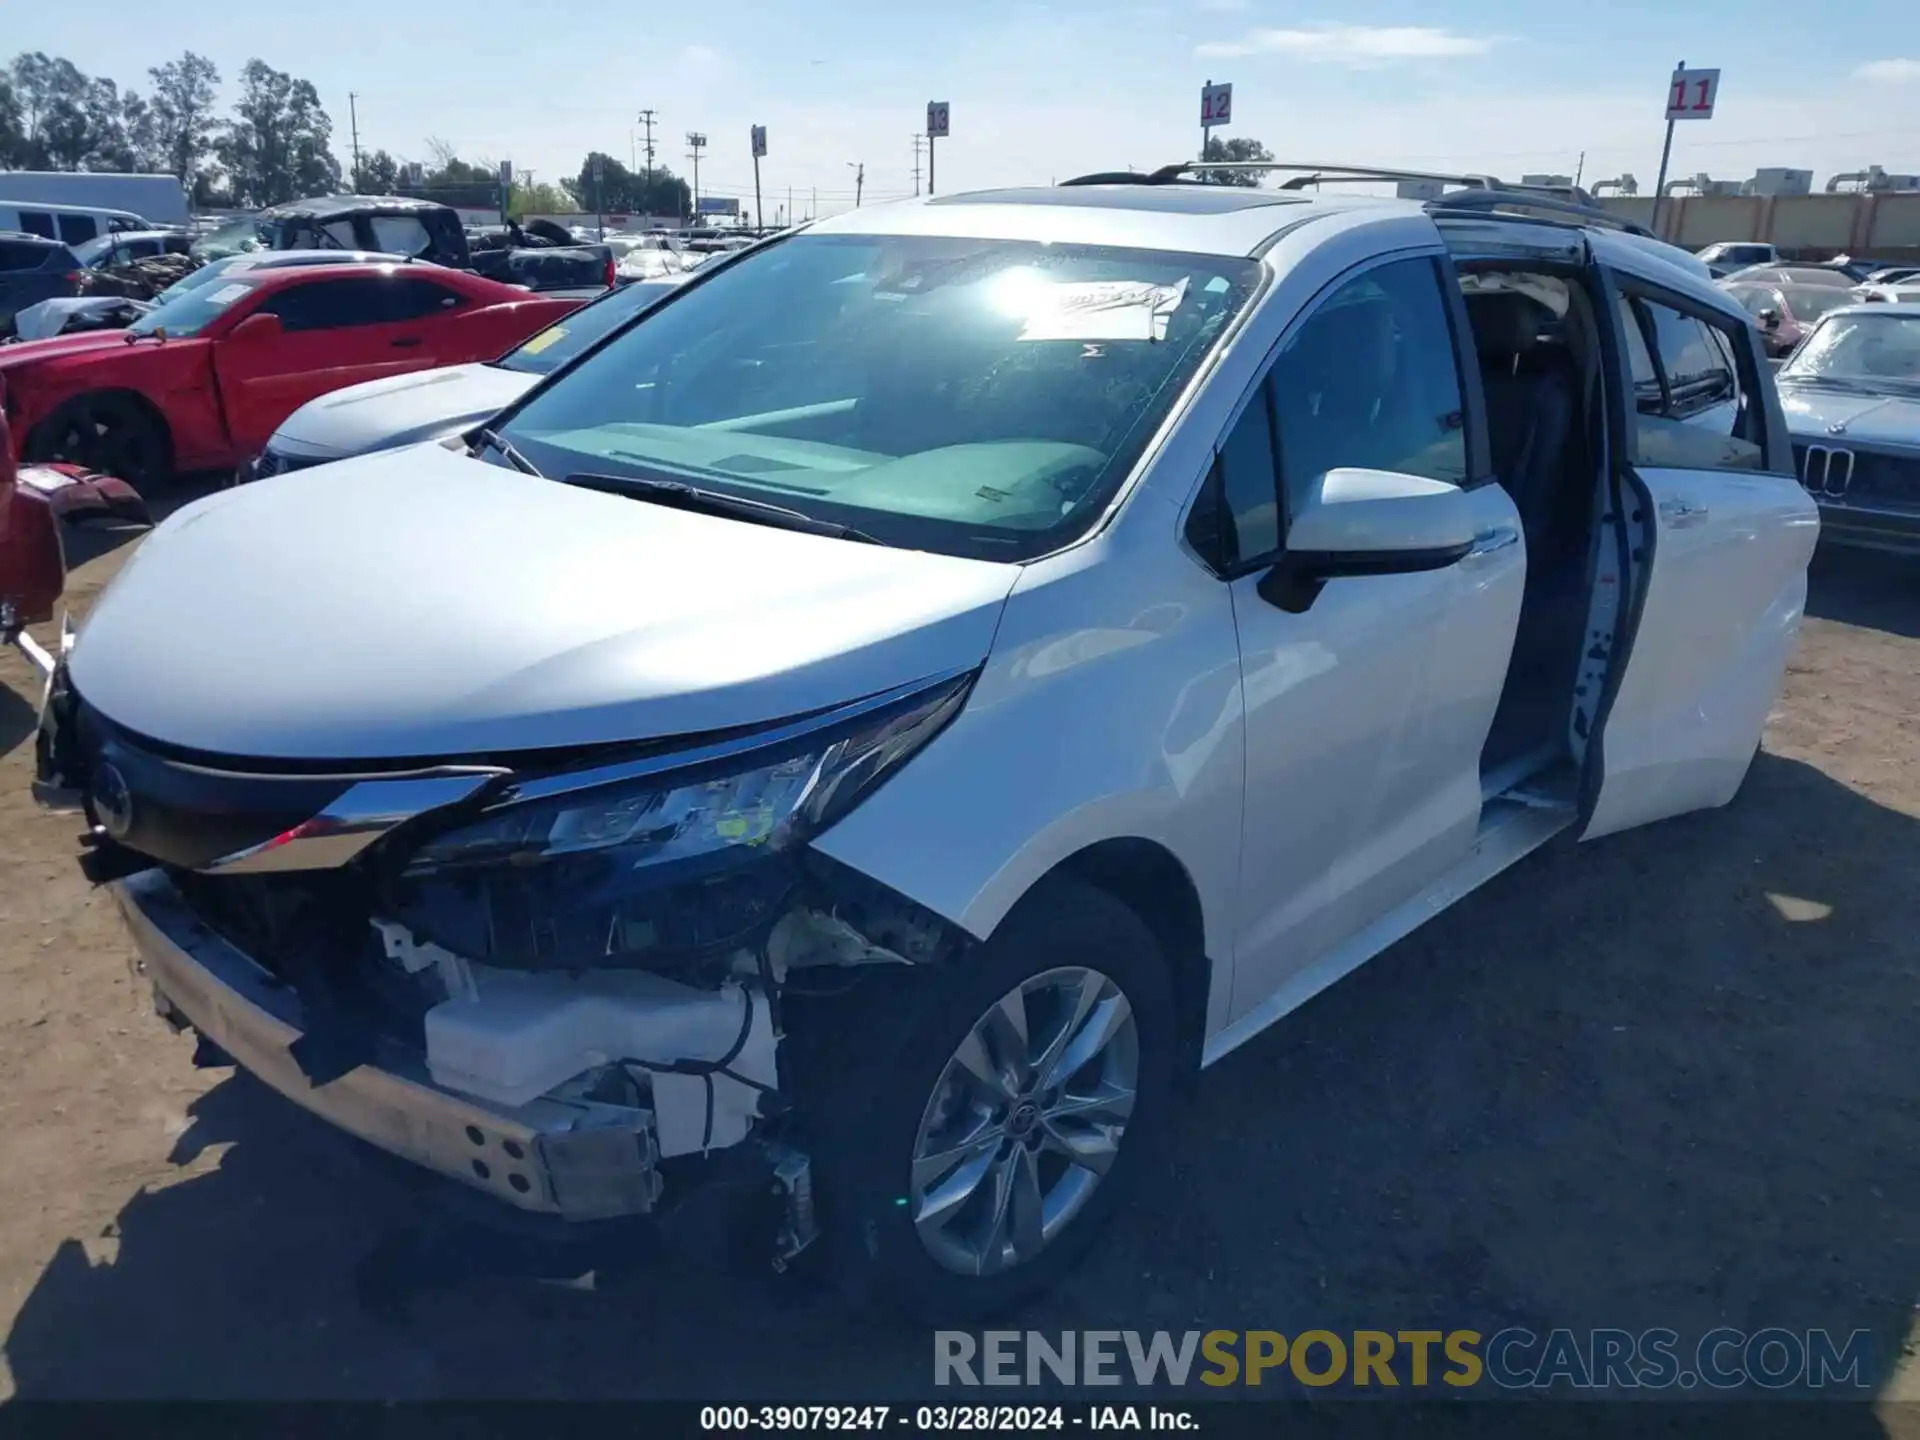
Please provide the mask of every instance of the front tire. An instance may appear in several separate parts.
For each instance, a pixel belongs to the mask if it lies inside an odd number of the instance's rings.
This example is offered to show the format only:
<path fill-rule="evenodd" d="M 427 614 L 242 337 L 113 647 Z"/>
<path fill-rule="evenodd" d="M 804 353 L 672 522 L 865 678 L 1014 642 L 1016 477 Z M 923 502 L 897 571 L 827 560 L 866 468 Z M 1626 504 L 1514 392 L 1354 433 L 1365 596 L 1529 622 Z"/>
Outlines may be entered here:
<path fill-rule="evenodd" d="M 69 463 L 126 481 L 137 489 L 168 479 L 174 470 L 171 438 L 165 423 L 139 401 L 125 394 L 104 393 L 78 396 L 64 403 L 35 429 L 25 452 L 28 461 Z"/>
<path fill-rule="evenodd" d="M 883 992 L 834 1059 L 838 1115 L 819 1145 L 824 1203 L 844 1271 L 863 1288 L 874 1288 L 929 1322 L 981 1319 L 1005 1312 L 1055 1283 L 1084 1255 L 1121 1204 L 1155 1149 L 1171 1103 L 1175 1034 L 1169 969 L 1148 929 L 1128 907 L 1104 892 L 1074 880 L 1056 879 L 1021 904 L 980 950 Z M 847 1065 L 863 1049 L 873 1058 Z"/>

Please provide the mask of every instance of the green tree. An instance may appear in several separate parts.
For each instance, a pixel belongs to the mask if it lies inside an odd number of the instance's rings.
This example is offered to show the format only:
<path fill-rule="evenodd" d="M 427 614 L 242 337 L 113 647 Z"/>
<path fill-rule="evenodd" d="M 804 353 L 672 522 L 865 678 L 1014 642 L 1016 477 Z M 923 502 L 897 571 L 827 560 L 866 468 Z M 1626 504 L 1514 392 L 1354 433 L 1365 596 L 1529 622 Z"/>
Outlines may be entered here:
<path fill-rule="evenodd" d="M 396 192 L 399 182 L 399 163 L 387 150 L 379 149 L 369 155 L 363 156 L 356 189 L 361 193 L 376 195 L 390 195 Z"/>
<path fill-rule="evenodd" d="M 576 208 L 575 203 L 559 186 L 543 182 L 530 185 L 523 179 L 515 182 L 508 211 L 513 218 L 523 219 L 532 216 L 566 213 Z"/>
<path fill-rule="evenodd" d="M 497 166 L 485 161 L 467 162 L 449 154 L 437 167 L 427 170 L 418 191 L 426 198 L 456 207 L 477 209 L 498 208 L 500 201 Z"/>
<path fill-rule="evenodd" d="M 104 99 L 92 81 L 67 59 L 55 58 L 45 73 L 44 108 L 39 114 L 38 137 L 51 168 L 77 171 L 102 140 L 98 127 Z M 117 90 L 112 105 L 117 110 Z M 98 83 L 111 87 L 112 81 Z"/>
<path fill-rule="evenodd" d="M 1239 137 L 1223 140 L 1213 137 L 1210 132 L 1201 159 L 1231 162 L 1257 162 L 1274 160 L 1273 154 L 1257 140 L 1249 137 Z M 1202 182 L 1253 188 L 1260 184 L 1263 172 L 1207 169 L 1197 172 L 1197 178 Z"/>
<path fill-rule="evenodd" d="M 634 172 L 613 157 L 596 151 L 584 160 L 577 175 L 563 179 L 560 183 L 578 209 L 591 212 L 597 208 L 603 213 L 646 214 L 683 216 L 689 213 L 691 195 L 689 186 L 665 166 L 655 166 L 651 173 L 651 185 L 646 175 Z M 602 165 L 597 197 L 592 171 L 596 155 Z"/>
<path fill-rule="evenodd" d="M 213 108 L 220 77 L 217 67 L 206 58 L 188 50 L 180 58 L 148 70 L 153 83 L 152 114 L 156 137 L 165 152 L 164 167 L 186 184 L 196 176 L 213 149 L 217 126 Z"/>
<path fill-rule="evenodd" d="M 18 145 L 19 163 L 24 168 L 38 168 L 48 163 L 42 132 L 49 110 L 53 104 L 55 61 L 42 52 L 24 52 L 14 58 L 9 67 L 10 88 L 18 115 L 19 140 Z"/>
<path fill-rule="evenodd" d="M 331 122 L 311 82 L 278 71 L 256 58 L 248 61 L 241 74 L 241 93 L 232 118 L 214 150 L 226 170 L 234 198 L 243 205 L 266 206 L 339 190 L 342 169 L 330 150 Z"/>
<path fill-rule="evenodd" d="M 122 168 L 142 173 L 169 173 L 169 155 L 153 108 L 148 100 L 136 93 L 129 91 L 121 97 L 121 126 L 125 141 L 124 156 L 126 163 Z"/>
<path fill-rule="evenodd" d="M 0 71 L 0 168 L 27 168 L 29 156 L 22 112 L 9 75 Z"/>

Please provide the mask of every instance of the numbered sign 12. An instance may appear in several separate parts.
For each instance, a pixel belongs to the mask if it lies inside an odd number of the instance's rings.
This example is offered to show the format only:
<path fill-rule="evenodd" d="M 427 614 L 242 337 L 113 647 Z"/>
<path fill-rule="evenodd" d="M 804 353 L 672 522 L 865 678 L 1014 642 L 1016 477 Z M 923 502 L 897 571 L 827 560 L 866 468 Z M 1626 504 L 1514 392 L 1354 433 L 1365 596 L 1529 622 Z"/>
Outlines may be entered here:
<path fill-rule="evenodd" d="M 1231 124 L 1232 88 L 1230 82 L 1216 85 L 1209 84 L 1203 87 L 1201 125 L 1206 128 Z"/>
<path fill-rule="evenodd" d="M 1710 119 L 1713 114 L 1720 76 L 1718 68 L 1673 71 L 1667 93 L 1665 118 L 1671 121 L 1685 119 Z"/>
<path fill-rule="evenodd" d="M 949 102 L 929 102 L 927 110 L 926 133 L 930 138 L 946 138 L 949 134 Z"/>
<path fill-rule="evenodd" d="M 753 125 L 750 130 L 751 154 L 753 158 L 764 158 L 767 153 L 767 130 L 765 125 Z"/>

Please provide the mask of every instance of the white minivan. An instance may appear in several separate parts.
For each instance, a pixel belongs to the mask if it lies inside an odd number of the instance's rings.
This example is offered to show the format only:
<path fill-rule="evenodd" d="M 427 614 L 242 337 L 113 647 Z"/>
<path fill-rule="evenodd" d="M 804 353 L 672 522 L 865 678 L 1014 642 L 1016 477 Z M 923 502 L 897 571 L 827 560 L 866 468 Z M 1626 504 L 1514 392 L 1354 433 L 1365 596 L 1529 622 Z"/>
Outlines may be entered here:
<path fill-rule="evenodd" d="M 41 793 L 85 798 L 87 874 L 114 887 L 163 1016 L 328 1122 L 572 1236 L 705 1216 L 731 1196 L 768 1262 L 814 1251 L 939 1318 L 997 1310 L 1048 1283 L 1091 1244 L 1175 1119 L 1174 1088 L 1534 849 L 1725 804 L 1743 784 L 1798 629 L 1818 527 L 1754 327 L 1731 298 L 1607 214 L 1467 180 L 1435 201 L 1193 183 L 1179 168 L 861 208 L 713 261 L 466 433 L 261 480 L 194 502 L 163 523 L 97 601 L 51 681 L 39 742 Z"/>
<path fill-rule="evenodd" d="M 155 228 L 143 217 L 127 211 L 77 206 L 17 202 L 0 200 L 0 230 L 31 234 L 61 242 L 72 248 L 107 235 L 123 231 L 149 231 Z"/>

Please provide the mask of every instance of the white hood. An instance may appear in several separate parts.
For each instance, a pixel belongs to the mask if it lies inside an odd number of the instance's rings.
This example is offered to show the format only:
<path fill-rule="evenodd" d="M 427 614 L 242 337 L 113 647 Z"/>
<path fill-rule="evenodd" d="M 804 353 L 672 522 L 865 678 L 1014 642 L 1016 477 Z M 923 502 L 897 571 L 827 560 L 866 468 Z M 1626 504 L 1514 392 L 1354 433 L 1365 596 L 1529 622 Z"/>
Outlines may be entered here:
<path fill-rule="evenodd" d="M 424 758 L 667 737 L 781 719 L 982 661 L 1018 568 L 798 533 L 571 487 L 495 467 L 428 443 L 226 490 L 179 511 L 149 536 L 95 603 L 70 658 L 74 688 L 111 720 L 150 738 L 223 755 L 295 759 Z"/>
<path fill-rule="evenodd" d="M 268 443 L 278 453 L 309 459 L 337 459 L 453 434 L 490 418 L 524 395 L 543 377 L 488 364 L 474 363 L 390 376 L 349 386 L 306 403 L 286 419 Z"/>

